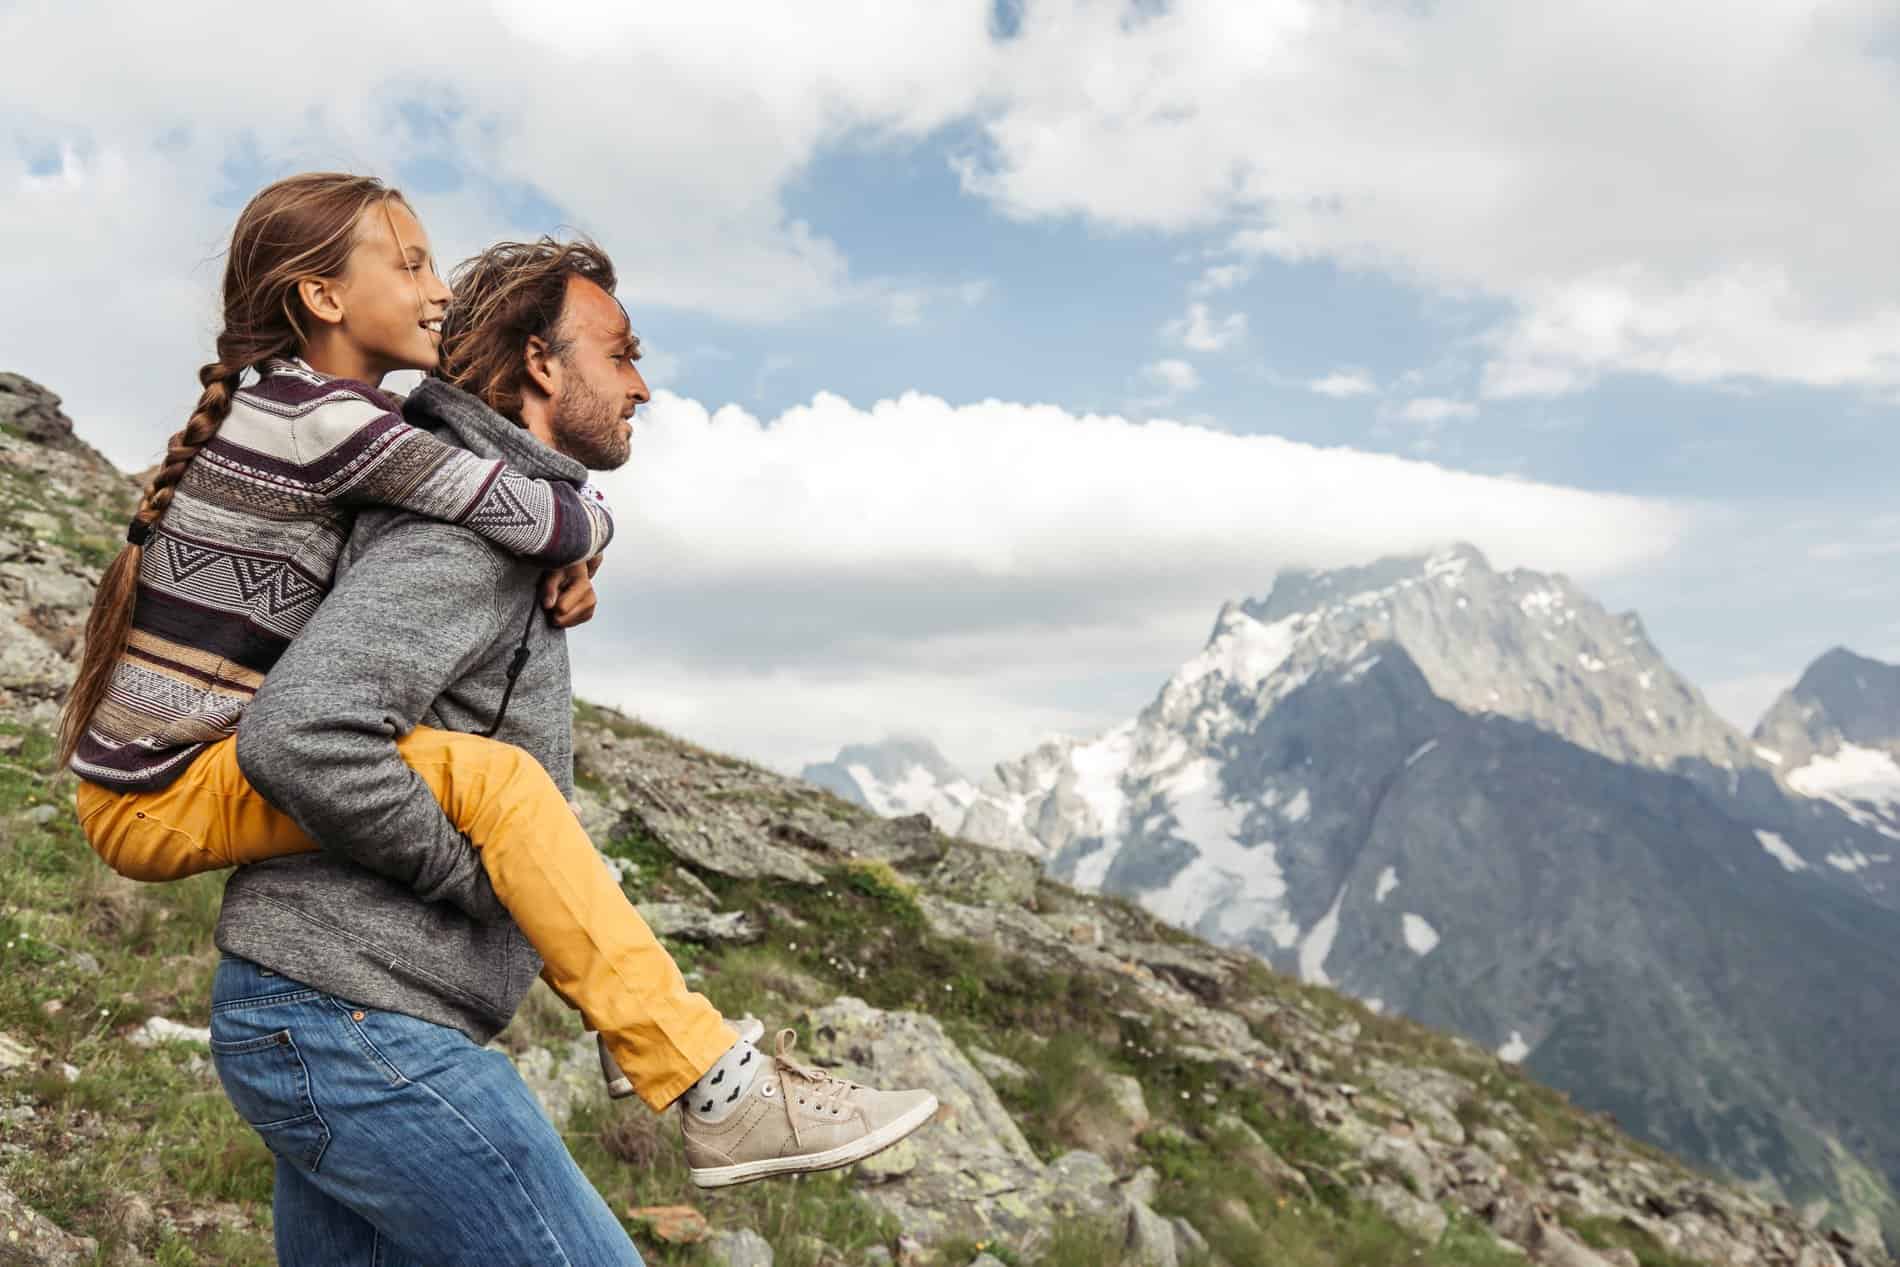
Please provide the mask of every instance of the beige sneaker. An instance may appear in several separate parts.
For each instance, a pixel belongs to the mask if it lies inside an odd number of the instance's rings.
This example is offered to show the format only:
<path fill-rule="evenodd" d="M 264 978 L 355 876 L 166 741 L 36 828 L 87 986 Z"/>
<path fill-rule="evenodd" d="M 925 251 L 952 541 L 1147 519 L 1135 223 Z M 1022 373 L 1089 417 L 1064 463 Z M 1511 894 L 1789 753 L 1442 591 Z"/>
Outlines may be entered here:
<path fill-rule="evenodd" d="M 635 1095 L 635 1088 L 618 1065 L 606 1044 L 603 1036 L 596 1033 L 597 1049 L 602 1076 L 609 1096 L 615 1099 L 626 1098 Z M 764 1029 L 762 1022 L 748 1015 L 732 1024 L 740 1039 L 756 1044 L 763 1037 Z"/>
<path fill-rule="evenodd" d="M 788 1028 L 778 1032 L 774 1060 L 758 1074 L 743 1101 L 719 1123 L 706 1124 L 682 1106 L 681 1118 L 691 1181 L 700 1188 L 723 1187 L 777 1175 L 821 1171 L 855 1163 L 899 1142 L 934 1117 L 939 1100 L 927 1090 L 883 1091 L 859 1086 L 789 1059 L 796 1033 Z"/>

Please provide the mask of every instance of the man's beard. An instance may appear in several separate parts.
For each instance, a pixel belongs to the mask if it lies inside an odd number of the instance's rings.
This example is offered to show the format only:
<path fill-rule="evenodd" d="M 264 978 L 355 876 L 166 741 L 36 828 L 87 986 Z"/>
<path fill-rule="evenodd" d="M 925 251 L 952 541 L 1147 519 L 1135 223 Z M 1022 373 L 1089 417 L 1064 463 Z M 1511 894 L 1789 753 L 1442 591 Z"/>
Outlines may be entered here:
<path fill-rule="evenodd" d="M 551 426 L 556 447 L 563 453 L 593 470 L 613 470 L 623 465 L 629 458 L 630 440 L 619 410 L 609 398 L 597 392 L 577 375 L 570 374 L 554 411 Z"/>

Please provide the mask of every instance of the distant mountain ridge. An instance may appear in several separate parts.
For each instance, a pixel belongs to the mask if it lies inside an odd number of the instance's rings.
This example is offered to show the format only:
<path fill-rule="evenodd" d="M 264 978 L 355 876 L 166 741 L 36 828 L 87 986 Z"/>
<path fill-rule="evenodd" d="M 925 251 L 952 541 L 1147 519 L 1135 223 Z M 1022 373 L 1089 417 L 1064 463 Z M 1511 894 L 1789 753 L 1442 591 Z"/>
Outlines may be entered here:
<path fill-rule="evenodd" d="M 926 738 L 892 737 L 875 744 L 846 746 L 832 762 L 806 765 L 799 777 L 886 817 L 925 812 L 936 822 L 959 822 L 977 797 L 977 789 Z"/>

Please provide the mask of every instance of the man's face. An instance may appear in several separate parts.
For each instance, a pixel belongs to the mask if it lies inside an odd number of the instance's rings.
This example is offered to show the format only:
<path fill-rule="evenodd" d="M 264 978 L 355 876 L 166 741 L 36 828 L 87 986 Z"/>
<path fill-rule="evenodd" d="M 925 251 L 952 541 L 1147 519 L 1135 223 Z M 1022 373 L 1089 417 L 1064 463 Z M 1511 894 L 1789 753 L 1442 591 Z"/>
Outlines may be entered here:
<path fill-rule="evenodd" d="M 559 329 L 567 348 L 559 358 L 561 372 L 557 391 L 551 401 L 554 447 L 593 470 L 613 470 L 624 464 L 630 455 L 631 419 L 637 407 L 650 399 L 649 389 L 635 366 L 640 350 L 624 310 L 614 297 L 591 281 L 570 277 Z"/>

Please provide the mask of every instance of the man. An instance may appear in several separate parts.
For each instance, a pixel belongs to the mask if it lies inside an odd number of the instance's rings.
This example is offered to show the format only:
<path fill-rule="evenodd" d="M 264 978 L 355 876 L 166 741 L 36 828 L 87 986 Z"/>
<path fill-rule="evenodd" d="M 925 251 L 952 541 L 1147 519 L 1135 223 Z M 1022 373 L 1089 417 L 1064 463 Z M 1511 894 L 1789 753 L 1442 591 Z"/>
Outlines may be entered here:
<path fill-rule="evenodd" d="M 509 1021 L 542 964 L 496 899 L 480 860 L 396 751 L 395 740 L 421 721 L 454 730 L 487 731 L 527 751 L 568 791 L 571 783 L 571 695 L 564 632 L 543 618 L 537 572 L 454 525 L 377 511 L 359 518 L 328 599 L 264 684 L 239 730 L 239 761 L 252 783 L 324 846 L 322 852 L 241 868 L 228 884 L 216 939 L 225 956 L 214 989 L 211 1047 L 227 1095 L 276 1155 L 275 1220 L 279 1261 L 289 1267 L 336 1264 L 612 1267 L 641 1260 L 506 1058 L 481 1046 Z M 649 398 L 609 260 L 592 245 L 546 241 L 495 247 L 456 272 L 457 303 L 443 336 L 442 377 L 424 382 L 404 408 L 410 421 L 527 475 L 574 480 L 627 460 L 633 411 Z M 680 1106 L 689 1164 L 702 1186 L 845 1163 L 902 1138 L 935 1112 L 934 1096 L 867 1091 L 755 1051 L 743 1038 L 712 1066 L 677 1072 L 672 1088 L 699 1074 Z M 713 1010 L 679 984 L 672 1005 Z"/>

